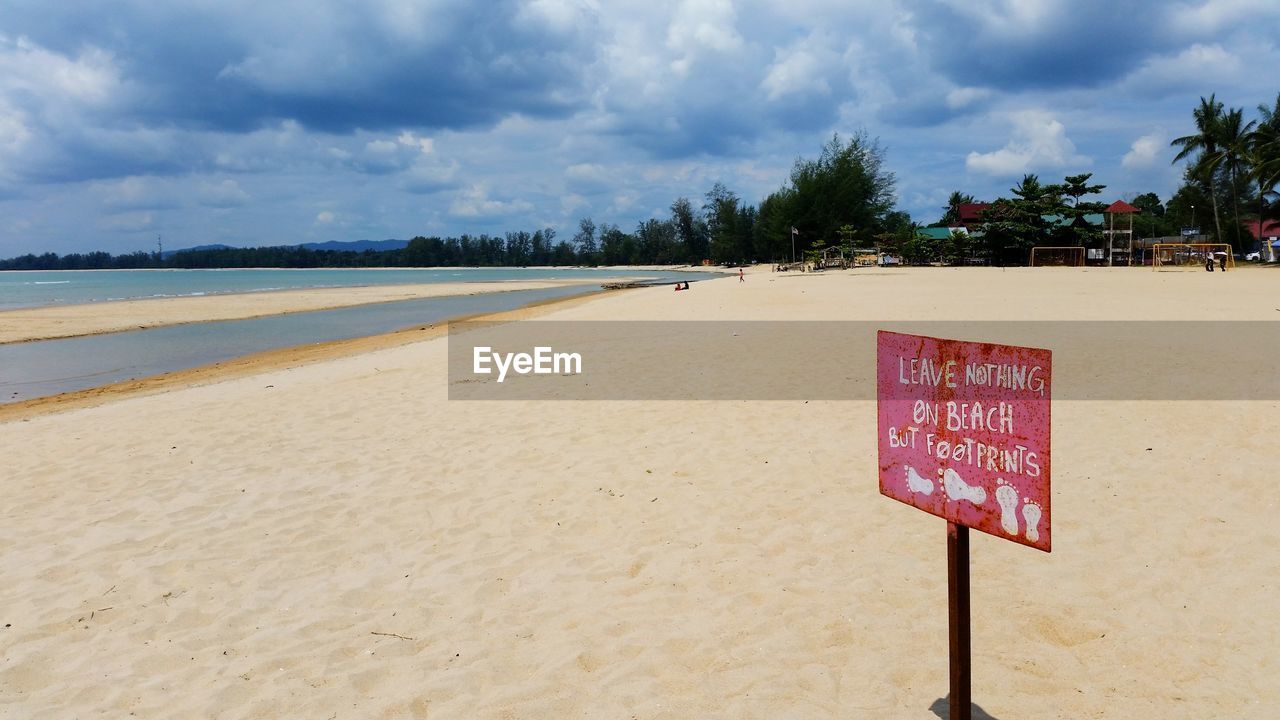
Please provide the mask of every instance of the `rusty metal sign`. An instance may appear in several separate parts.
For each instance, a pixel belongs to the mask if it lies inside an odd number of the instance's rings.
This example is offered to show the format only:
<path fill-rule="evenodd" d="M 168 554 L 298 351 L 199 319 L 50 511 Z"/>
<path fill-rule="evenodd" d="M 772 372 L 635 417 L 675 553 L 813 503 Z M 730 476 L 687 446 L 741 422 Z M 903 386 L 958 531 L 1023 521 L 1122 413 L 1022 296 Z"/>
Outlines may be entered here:
<path fill-rule="evenodd" d="M 957 524 L 1049 552 L 1051 548 L 1050 439 L 1051 351 L 1041 349 L 951 340 L 881 331 L 877 339 L 879 481 L 881 493 Z"/>

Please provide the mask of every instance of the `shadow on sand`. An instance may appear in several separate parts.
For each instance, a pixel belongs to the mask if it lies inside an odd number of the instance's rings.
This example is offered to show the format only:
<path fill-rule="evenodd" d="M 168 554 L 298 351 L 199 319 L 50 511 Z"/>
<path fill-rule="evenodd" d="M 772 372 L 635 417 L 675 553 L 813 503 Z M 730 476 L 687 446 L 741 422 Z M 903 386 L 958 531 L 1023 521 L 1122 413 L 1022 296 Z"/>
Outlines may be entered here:
<path fill-rule="evenodd" d="M 943 720 L 950 720 L 950 716 L 948 698 L 939 698 L 933 702 L 929 709 L 935 715 Z M 972 706 L 972 720 L 999 720 L 990 715 L 975 703 Z"/>

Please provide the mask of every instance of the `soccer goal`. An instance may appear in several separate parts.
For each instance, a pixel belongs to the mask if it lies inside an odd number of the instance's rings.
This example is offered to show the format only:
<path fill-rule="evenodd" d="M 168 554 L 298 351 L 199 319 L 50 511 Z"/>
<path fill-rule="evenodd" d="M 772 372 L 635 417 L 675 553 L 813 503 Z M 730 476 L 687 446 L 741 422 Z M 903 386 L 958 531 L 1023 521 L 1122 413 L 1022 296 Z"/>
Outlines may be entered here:
<path fill-rule="evenodd" d="M 1083 267 L 1085 263 L 1085 247 L 1060 247 L 1038 246 L 1032 248 L 1029 265 L 1033 267 L 1054 266 Z"/>
<path fill-rule="evenodd" d="M 1171 269 L 1203 269 L 1211 259 L 1219 266 L 1224 259 L 1227 268 L 1235 268 L 1231 245 L 1227 244 L 1202 244 L 1155 244 L 1151 246 L 1152 264 L 1154 270 Z"/>

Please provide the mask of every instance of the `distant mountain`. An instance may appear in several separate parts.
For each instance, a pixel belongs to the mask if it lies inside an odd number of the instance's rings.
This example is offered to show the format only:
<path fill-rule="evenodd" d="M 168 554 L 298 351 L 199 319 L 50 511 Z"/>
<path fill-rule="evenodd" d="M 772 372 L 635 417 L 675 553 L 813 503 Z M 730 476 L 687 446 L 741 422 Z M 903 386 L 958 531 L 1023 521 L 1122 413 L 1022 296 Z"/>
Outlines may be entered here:
<path fill-rule="evenodd" d="M 342 242 L 338 241 L 331 241 L 320 243 L 303 243 L 300 247 L 312 250 L 349 251 L 362 252 L 369 250 L 379 252 L 403 249 L 409 244 L 406 240 L 388 239 L 379 241 L 363 240 Z"/>
<path fill-rule="evenodd" d="M 175 250 L 166 250 L 162 252 L 162 257 L 168 258 L 179 252 L 201 251 L 227 249 L 231 249 L 232 246 L 221 244 L 209 244 Z"/>
<path fill-rule="evenodd" d="M 295 246 L 310 250 L 343 251 L 363 252 L 367 250 L 378 252 L 403 249 L 408 245 L 408 241 L 392 239 L 377 241 L 368 240 L 348 241 L 331 241 L 319 243 L 303 243 Z M 167 250 L 163 251 L 163 257 L 167 258 L 179 252 L 202 251 L 226 249 L 238 249 L 233 246 L 222 244 L 208 244 L 174 250 Z"/>

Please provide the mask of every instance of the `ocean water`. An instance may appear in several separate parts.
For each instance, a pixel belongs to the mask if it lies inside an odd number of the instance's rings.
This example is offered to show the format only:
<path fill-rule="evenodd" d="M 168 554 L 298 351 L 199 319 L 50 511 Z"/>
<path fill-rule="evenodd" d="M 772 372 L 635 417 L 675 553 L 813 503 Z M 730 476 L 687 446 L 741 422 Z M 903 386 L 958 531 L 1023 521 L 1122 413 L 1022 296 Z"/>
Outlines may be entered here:
<path fill-rule="evenodd" d="M 0 345 L 0 404 L 9 403 L 203 366 L 263 351 L 373 335 L 474 314 L 501 312 L 537 302 L 585 294 L 597 290 L 599 286 L 589 284 L 554 288 L 409 300 L 240 320 L 206 322 L 72 338 Z M 711 273 L 644 273 L 660 280 L 701 280 L 719 276 Z M 619 272 L 589 271 L 526 271 L 544 273 L 536 277 L 583 277 L 565 273 L 592 273 L 602 277 L 618 277 Z M 471 273 L 486 273 L 486 280 L 531 278 L 517 270 L 485 270 Z"/>
<path fill-rule="evenodd" d="M 427 269 L 250 269 L 194 270 L 48 271 L 0 271 L 0 310 L 67 304 L 91 303 L 115 300 L 204 295 L 305 288 L 432 283 L 562 279 L 600 279 L 620 276 L 662 278 L 671 273 L 588 269 L 472 268 Z"/>

